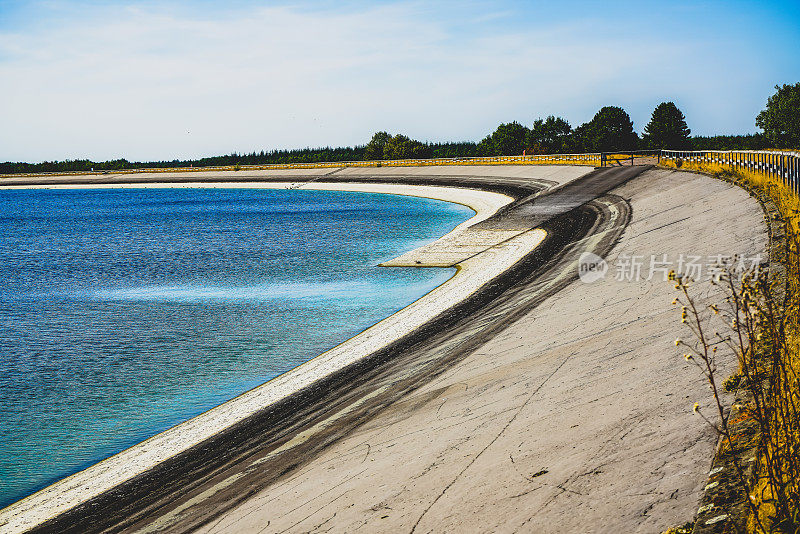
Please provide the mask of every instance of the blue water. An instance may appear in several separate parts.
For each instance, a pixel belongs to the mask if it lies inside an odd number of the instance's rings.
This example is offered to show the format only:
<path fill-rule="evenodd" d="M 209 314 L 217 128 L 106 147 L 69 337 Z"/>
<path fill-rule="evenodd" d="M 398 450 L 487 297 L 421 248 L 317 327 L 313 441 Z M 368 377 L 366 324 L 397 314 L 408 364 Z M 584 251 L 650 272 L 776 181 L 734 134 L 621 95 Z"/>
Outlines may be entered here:
<path fill-rule="evenodd" d="M 381 269 L 377 264 L 439 237 L 470 216 L 471 210 L 452 203 L 390 195 L 319 191 L 188 189 L 0 191 L 0 507 L 7 504 L 227 400 L 323 352 L 419 298 L 454 274 L 451 269 Z"/>

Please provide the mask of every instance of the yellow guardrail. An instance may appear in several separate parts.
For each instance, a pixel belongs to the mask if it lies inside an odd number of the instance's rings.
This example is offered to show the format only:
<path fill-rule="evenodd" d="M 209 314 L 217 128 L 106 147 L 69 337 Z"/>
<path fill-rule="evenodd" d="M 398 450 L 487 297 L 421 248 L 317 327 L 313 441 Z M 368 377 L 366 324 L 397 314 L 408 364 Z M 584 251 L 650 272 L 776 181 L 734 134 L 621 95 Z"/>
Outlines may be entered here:
<path fill-rule="evenodd" d="M 481 157 L 389 160 L 301 163 L 250 165 L 237 165 L 201 167 L 153 168 L 96 171 L 77 171 L 0 175 L 7 176 L 78 175 L 129 174 L 159 172 L 199 172 L 206 171 L 306 169 L 356 167 L 399 167 L 422 166 L 483 165 L 578 165 L 601 166 L 601 153 L 588 153 L 586 154 L 567 154 Z"/>

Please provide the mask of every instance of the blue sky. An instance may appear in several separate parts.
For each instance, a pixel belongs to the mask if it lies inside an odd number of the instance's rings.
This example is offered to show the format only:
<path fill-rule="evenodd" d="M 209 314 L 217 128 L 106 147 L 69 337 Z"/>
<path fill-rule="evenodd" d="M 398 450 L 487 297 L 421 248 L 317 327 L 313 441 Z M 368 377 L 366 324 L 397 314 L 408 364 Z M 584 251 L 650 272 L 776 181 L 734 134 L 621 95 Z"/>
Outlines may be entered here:
<path fill-rule="evenodd" d="M 178 1 L 146 2 L 59 1 L 23 2 L 0 0 L 0 161 L 35 161 L 72 158 L 148 160 L 182 158 L 277 148 L 363 144 L 379 129 L 423 140 L 479 140 L 502 122 L 516 120 L 525 124 L 550 114 L 564 116 L 575 126 L 586 121 L 603 105 L 620 105 L 628 111 L 640 132 L 657 103 L 671 99 L 679 105 L 696 135 L 755 132 L 754 119 L 776 84 L 800 82 L 800 1 L 775 2 L 644 2 L 549 1 L 545 2 L 304 2 L 298 3 Z"/>

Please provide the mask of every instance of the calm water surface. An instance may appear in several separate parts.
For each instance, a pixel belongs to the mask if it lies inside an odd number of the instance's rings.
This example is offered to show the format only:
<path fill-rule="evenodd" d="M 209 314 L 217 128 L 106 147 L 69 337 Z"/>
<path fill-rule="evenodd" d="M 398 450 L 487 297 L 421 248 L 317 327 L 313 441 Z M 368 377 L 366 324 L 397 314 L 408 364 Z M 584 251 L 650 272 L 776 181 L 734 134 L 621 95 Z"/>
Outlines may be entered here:
<path fill-rule="evenodd" d="M 113 189 L 109 190 L 70 190 L 0 191 L 0 507 L 223 402 L 315 356 L 415 300 L 454 274 L 450 269 L 386 269 L 376 264 L 439 237 L 473 214 L 461 205 L 424 199 L 364 193 L 243 189 Z"/>

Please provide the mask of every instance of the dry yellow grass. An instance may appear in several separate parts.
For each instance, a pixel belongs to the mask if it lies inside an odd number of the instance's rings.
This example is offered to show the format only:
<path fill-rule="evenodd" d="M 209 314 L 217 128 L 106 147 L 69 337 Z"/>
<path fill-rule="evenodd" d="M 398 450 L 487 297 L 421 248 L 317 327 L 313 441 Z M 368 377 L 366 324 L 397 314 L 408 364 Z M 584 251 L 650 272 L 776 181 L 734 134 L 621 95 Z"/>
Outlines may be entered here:
<path fill-rule="evenodd" d="M 783 524 L 776 524 L 775 518 L 779 515 L 776 505 L 778 501 L 777 487 L 767 474 L 770 470 L 769 462 L 787 451 L 793 457 L 800 452 L 800 437 L 797 433 L 800 402 L 800 296 L 800 199 L 775 171 L 748 164 L 755 154 L 731 152 L 727 153 L 687 153 L 685 158 L 662 158 L 661 166 L 697 171 L 719 176 L 729 175 L 749 189 L 759 192 L 772 201 L 780 212 L 780 216 L 771 222 L 774 227 L 785 231 L 786 294 L 783 308 L 776 311 L 777 318 L 785 327 L 780 340 L 762 340 L 753 352 L 774 353 L 778 344 L 783 347 L 783 361 L 786 386 L 781 389 L 780 398 L 766 398 L 773 408 L 767 407 L 767 413 L 783 415 L 768 425 L 776 430 L 763 440 L 759 453 L 759 475 L 750 492 L 758 512 L 749 518 L 748 531 L 757 532 L 764 528 L 777 532 L 792 532 L 800 520 L 800 512 L 795 507 L 800 493 L 800 480 L 787 474 L 794 469 L 777 469 L 782 475 L 776 485 L 784 485 L 782 497 L 785 503 L 788 496 L 795 509 L 790 510 Z M 775 409 L 779 404 L 783 409 Z M 772 467 L 773 477 L 776 470 Z"/>

